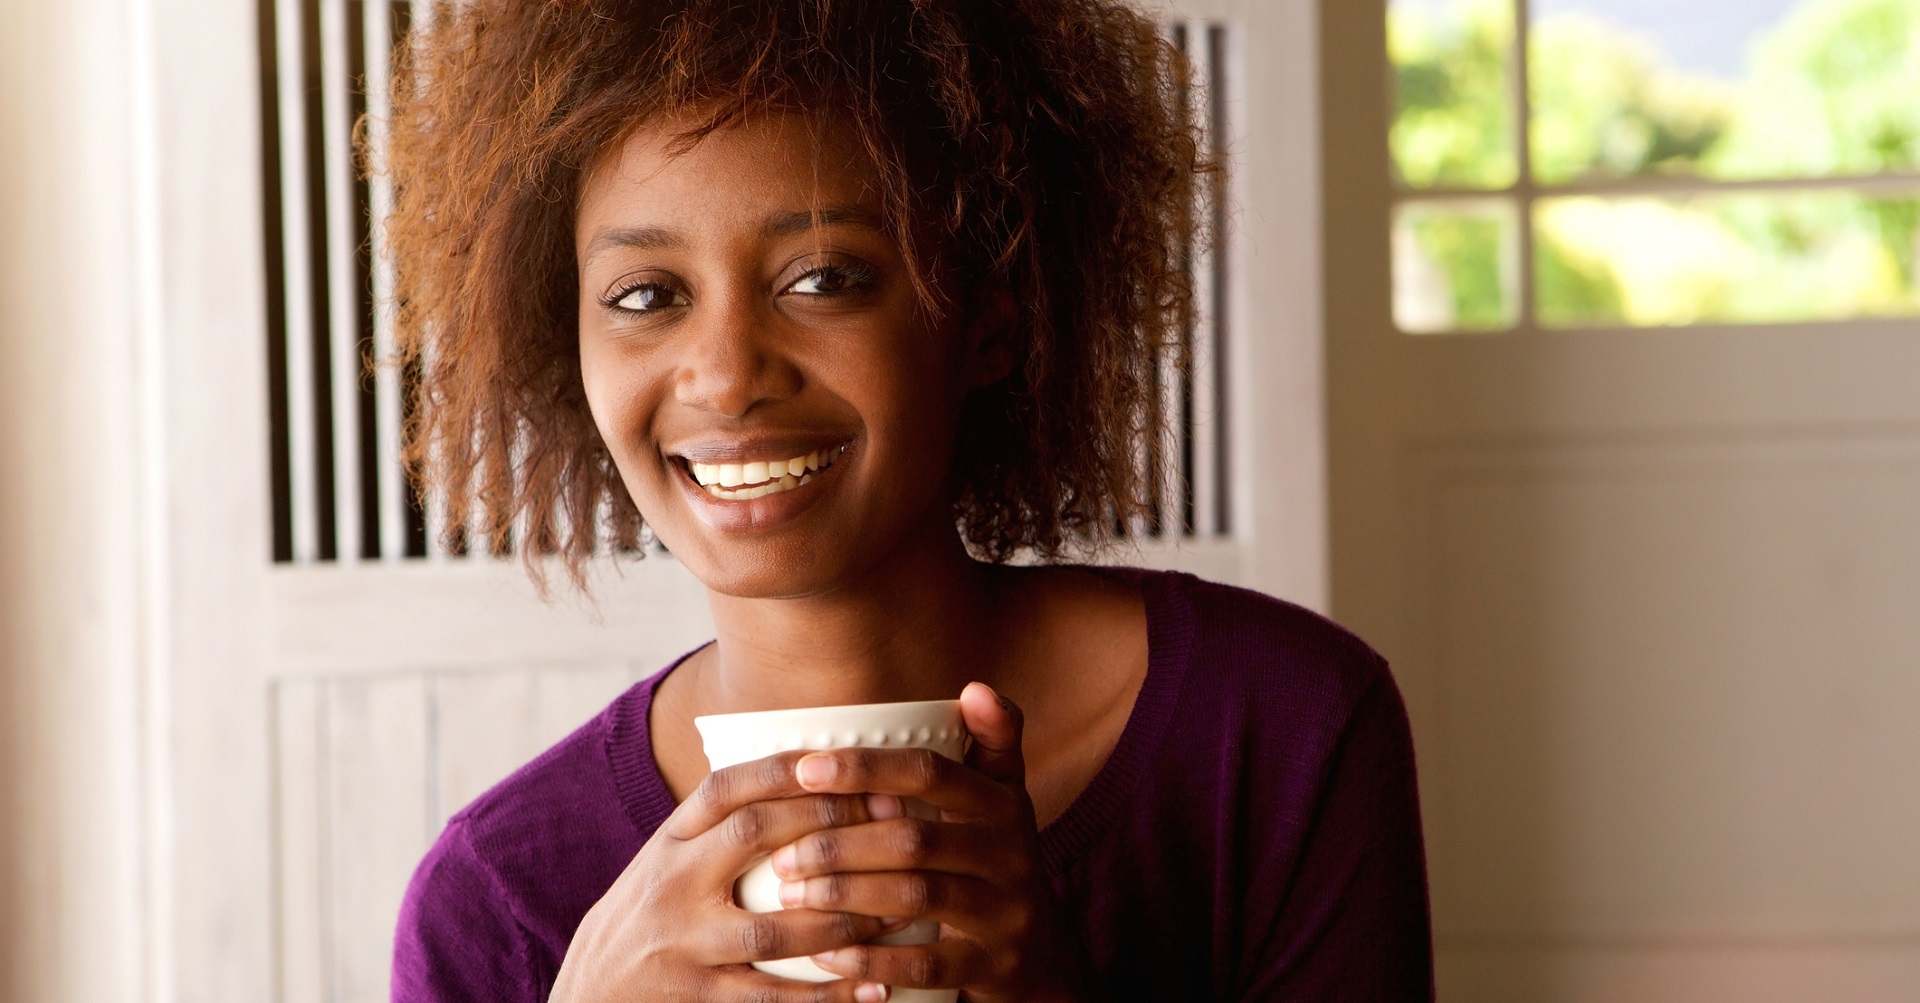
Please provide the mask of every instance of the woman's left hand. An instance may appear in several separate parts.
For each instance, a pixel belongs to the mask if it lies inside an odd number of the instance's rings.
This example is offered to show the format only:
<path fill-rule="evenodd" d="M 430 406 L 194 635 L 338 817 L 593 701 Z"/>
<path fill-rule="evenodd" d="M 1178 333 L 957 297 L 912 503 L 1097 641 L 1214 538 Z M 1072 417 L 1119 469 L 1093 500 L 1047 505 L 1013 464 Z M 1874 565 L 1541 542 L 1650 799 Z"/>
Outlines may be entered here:
<path fill-rule="evenodd" d="M 939 941 L 921 946 L 860 945 L 813 957 L 821 967 L 852 979 L 895 986 L 963 989 L 969 1003 L 1075 1000 L 1082 964 L 1070 947 L 1049 882 L 1039 863 L 1036 816 L 1025 787 L 1020 708 L 975 682 L 961 694 L 961 709 L 973 742 L 965 766 L 925 750 L 847 749 L 816 753 L 800 760 L 795 769 L 801 786 L 819 793 L 866 793 L 918 798 L 941 810 L 939 822 L 902 817 L 816 832 L 784 847 L 772 857 L 784 906 L 894 918 L 932 919 L 943 924 Z"/>

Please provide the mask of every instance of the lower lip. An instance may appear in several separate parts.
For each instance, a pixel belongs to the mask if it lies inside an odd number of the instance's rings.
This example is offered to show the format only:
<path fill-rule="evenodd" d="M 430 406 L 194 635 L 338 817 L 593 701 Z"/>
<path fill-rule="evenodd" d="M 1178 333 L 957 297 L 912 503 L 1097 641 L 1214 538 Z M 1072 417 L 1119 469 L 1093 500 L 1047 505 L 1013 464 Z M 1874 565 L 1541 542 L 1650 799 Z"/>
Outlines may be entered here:
<path fill-rule="evenodd" d="M 692 498 L 692 508 L 701 521 L 721 532 L 748 533 L 773 529 L 795 518 L 817 501 L 849 456 L 843 453 L 831 466 L 812 472 L 812 478 L 804 485 L 752 499 L 738 500 L 717 497 L 698 484 L 683 461 L 673 460 L 683 487 Z"/>

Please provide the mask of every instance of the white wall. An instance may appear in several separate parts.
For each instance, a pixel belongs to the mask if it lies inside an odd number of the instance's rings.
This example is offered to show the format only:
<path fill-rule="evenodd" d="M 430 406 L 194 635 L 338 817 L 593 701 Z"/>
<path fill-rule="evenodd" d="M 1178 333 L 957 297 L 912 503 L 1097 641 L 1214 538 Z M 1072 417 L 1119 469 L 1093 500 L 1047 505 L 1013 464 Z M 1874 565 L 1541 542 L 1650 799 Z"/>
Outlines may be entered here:
<path fill-rule="evenodd" d="M 130 21 L 118 0 L 8 0 L 0 9 L 0 901 L 0 1000 L 131 1000 L 140 979 L 139 696 L 138 504 L 132 172 L 125 146 L 131 127 L 128 80 Z"/>

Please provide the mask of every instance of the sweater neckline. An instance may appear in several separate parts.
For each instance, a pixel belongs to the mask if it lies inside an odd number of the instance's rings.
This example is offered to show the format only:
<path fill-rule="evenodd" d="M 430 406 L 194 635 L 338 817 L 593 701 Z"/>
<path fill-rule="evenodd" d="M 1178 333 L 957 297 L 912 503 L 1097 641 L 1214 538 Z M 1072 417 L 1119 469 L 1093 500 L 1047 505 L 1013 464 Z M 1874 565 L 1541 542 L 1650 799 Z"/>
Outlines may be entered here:
<path fill-rule="evenodd" d="M 1049 873 L 1060 877 L 1105 832 L 1131 799 L 1155 755 L 1178 700 L 1194 638 L 1194 613 L 1190 599 L 1180 587 L 1184 574 L 1127 568 L 1087 569 L 1136 581 L 1141 590 L 1146 614 L 1149 652 L 1147 672 L 1116 745 L 1091 781 L 1057 818 L 1038 833 L 1042 861 Z M 606 749 L 615 790 L 629 818 L 644 839 L 677 807 L 651 750 L 650 704 L 661 682 L 700 648 L 696 647 L 628 691 L 609 708 Z"/>

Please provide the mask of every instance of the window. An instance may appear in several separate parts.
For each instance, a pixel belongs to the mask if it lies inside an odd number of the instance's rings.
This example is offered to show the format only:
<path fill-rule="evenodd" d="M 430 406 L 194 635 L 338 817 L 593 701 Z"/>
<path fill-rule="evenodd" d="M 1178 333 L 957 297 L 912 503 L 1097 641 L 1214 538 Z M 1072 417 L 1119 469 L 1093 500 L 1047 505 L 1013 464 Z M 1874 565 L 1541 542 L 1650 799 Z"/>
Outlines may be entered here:
<path fill-rule="evenodd" d="M 1399 198 L 1393 218 L 1394 314 L 1399 329 L 1412 334 L 1827 321 L 1920 314 L 1920 0 L 1389 0 L 1388 44 L 1395 80 L 1390 149 Z"/>

